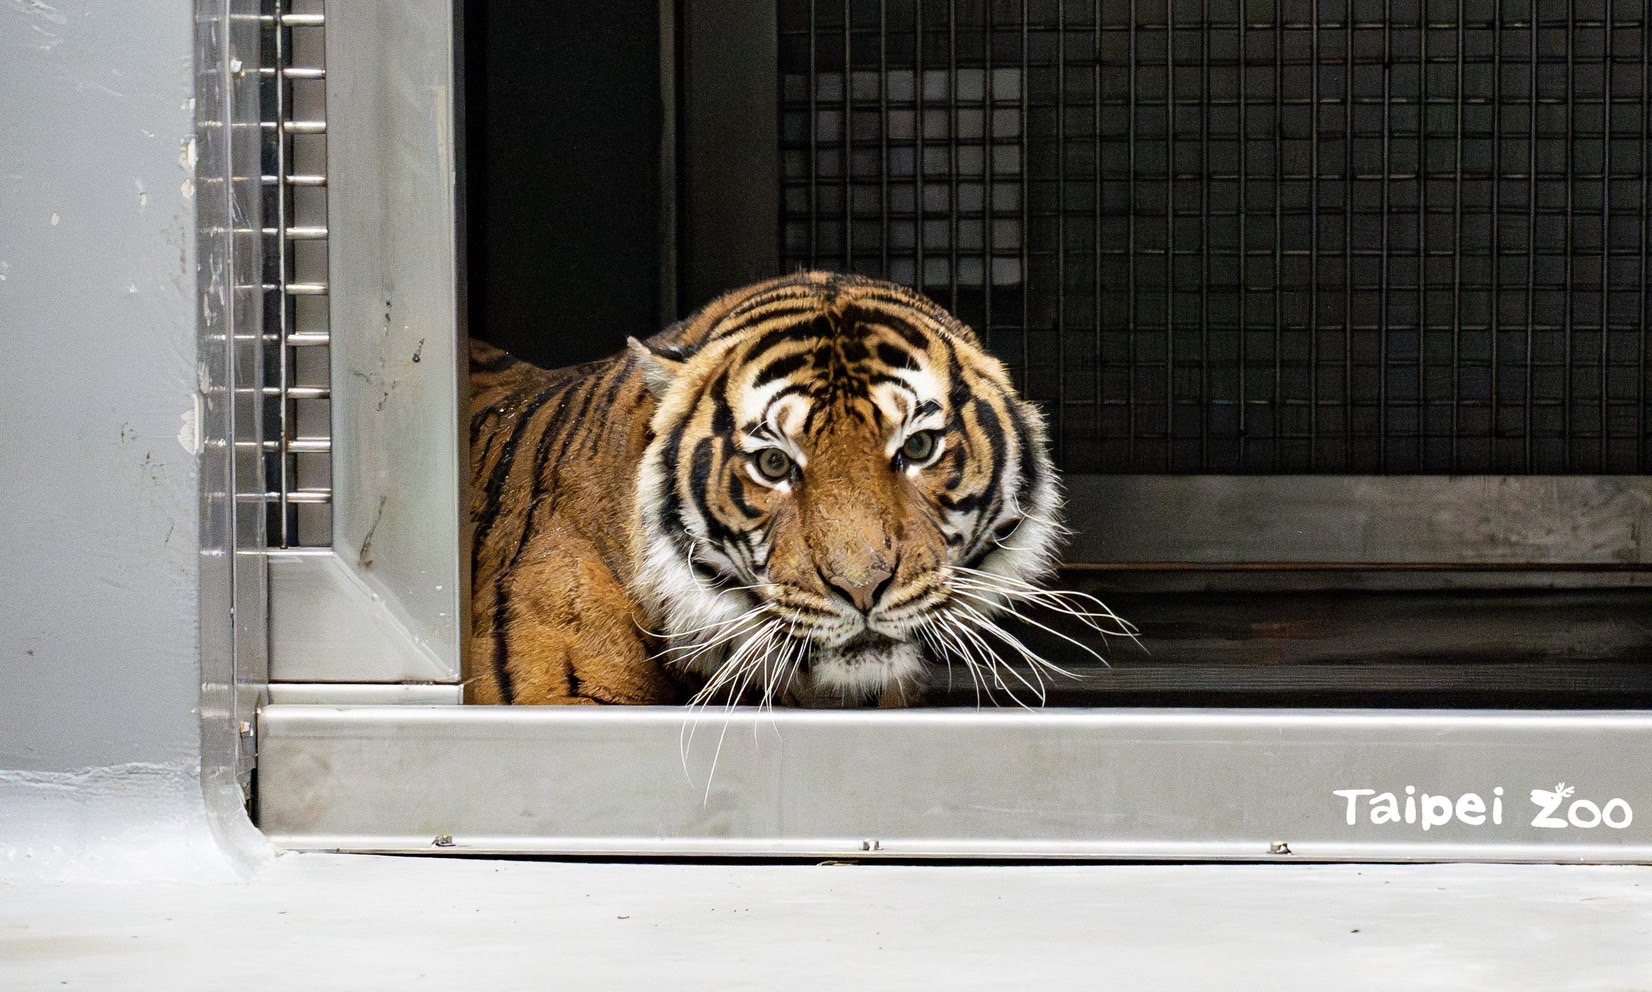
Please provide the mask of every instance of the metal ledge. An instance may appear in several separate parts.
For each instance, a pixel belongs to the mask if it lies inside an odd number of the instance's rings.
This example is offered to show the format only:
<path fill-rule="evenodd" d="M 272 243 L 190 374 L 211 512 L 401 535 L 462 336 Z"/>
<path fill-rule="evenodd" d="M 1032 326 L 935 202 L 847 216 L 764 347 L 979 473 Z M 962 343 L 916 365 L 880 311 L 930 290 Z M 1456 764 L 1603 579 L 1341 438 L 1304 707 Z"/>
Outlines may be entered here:
<path fill-rule="evenodd" d="M 1652 862 L 1652 714 L 1618 712 L 1092 710 L 740 711 L 695 715 L 679 708 L 527 708 L 271 705 L 261 713 L 258 821 L 277 846 L 293 849 L 406 852 L 789 856 L 819 858 L 1105 858 Z M 1351 826 L 1341 789 L 1372 789 L 1406 799 L 1405 787 L 1453 801 L 1472 791 L 1489 811 L 1479 826 L 1455 819 L 1424 831 L 1418 823 L 1373 824 L 1360 803 Z M 1598 808 L 1620 798 L 1634 815 L 1626 826 L 1540 828 L 1530 793 L 1565 782 Z M 1499 787 L 1504 817 L 1495 825 L 1488 814 Z"/>
<path fill-rule="evenodd" d="M 1643 537 L 1652 531 L 1652 479 L 1638 476 L 1226 476 L 1074 475 L 1067 475 L 1068 522 L 1076 532 L 1065 558 L 1070 563 L 1257 563 L 1316 565 L 1542 568 L 1546 566 L 1642 568 L 1652 564 L 1652 550 Z"/>

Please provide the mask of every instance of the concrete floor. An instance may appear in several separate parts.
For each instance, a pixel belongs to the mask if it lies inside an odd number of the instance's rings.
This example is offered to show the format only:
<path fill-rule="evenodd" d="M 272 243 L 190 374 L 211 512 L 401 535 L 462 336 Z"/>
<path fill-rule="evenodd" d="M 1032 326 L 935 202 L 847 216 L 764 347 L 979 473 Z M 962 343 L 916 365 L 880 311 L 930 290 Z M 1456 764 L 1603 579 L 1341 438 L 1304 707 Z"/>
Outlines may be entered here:
<path fill-rule="evenodd" d="M 1018 866 L 603 864 L 288 854 L 240 881 L 0 881 L 0 990 L 449 989 L 866 989 L 1075 987 L 1168 990 L 1307 990 L 1652 990 L 1652 868 L 1565 866 L 1124 865 Z"/>

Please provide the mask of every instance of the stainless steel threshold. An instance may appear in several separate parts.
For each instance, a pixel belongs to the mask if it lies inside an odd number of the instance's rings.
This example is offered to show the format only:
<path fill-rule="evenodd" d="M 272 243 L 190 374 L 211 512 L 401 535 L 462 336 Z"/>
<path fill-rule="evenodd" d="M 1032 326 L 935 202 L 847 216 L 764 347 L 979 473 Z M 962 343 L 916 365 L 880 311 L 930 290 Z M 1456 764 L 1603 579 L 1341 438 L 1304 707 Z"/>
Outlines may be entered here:
<path fill-rule="evenodd" d="M 774 856 L 808 858 L 976 858 L 1652 862 L 1652 715 L 1626 712 L 1558 712 L 1121 709 L 706 712 L 669 709 L 277 705 L 267 706 L 260 718 L 257 817 L 261 827 L 281 848 L 344 851 L 633 856 Z M 1542 792 L 1563 793 L 1545 817 Z"/>

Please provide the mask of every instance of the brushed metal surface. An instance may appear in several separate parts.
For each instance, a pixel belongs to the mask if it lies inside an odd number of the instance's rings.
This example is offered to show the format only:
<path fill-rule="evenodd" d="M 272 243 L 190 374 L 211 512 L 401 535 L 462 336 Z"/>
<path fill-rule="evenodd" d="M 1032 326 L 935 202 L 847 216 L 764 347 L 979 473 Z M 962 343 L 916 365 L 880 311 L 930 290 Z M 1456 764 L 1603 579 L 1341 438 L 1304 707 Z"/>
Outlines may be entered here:
<path fill-rule="evenodd" d="M 276 683 L 268 686 L 268 699 L 273 704 L 286 705 L 290 704 L 335 706 L 352 705 L 458 705 L 462 703 L 462 687 L 454 684 L 417 683 L 395 684 L 370 683 Z"/>
<path fill-rule="evenodd" d="M 452 9 L 445 1 L 404 4 L 376 2 L 330 6 L 327 14 L 328 200 L 334 506 L 332 554 L 271 561 L 272 681 L 352 681 L 457 680 L 467 620 L 459 500 L 463 438 L 459 415 L 461 336 L 457 321 Z"/>
<path fill-rule="evenodd" d="M 236 549 L 262 549 L 266 543 L 263 405 L 252 389 L 263 381 L 261 216 L 260 105 L 257 75 L 237 74 L 235 65 L 257 65 L 261 43 L 256 0 L 195 0 L 196 283 L 198 287 L 197 436 L 189 439 L 201 463 L 198 643 L 201 669 L 202 775 L 214 817 L 240 817 L 255 760 L 250 730 L 268 673 L 266 561 L 258 554 L 235 554 Z"/>
<path fill-rule="evenodd" d="M 415 625 L 405 619 L 382 583 L 372 582 L 350 563 L 346 554 L 331 552 L 296 554 L 271 550 L 267 555 L 269 604 L 269 669 L 271 682 L 344 683 L 457 682 L 458 672 L 450 644 L 423 639 L 420 630 L 428 633 L 429 625 Z"/>
<path fill-rule="evenodd" d="M 368 851 L 921 858 L 933 857 L 1404 860 L 1652 861 L 1652 714 L 1612 712 L 1094 710 L 740 711 L 696 715 L 678 708 L 289 707 L 269 706 L 262 714 L 258 815 L 260 827 L 282 848 Z M 1488 811 L 1499 788 L 1504 822 L 1471 824 L 1370 823 L 1363 804 L 1351 826 L 1341 789 L 1392 791 L 1403 804 L 1407 787 L 1434 796 L 1478 795 Z M 1633 814 L 1625 827 L 1533 826 L 1532 790 L 1553 790 L 1562 782 L 1599 808 L 1618 798 Z"/>

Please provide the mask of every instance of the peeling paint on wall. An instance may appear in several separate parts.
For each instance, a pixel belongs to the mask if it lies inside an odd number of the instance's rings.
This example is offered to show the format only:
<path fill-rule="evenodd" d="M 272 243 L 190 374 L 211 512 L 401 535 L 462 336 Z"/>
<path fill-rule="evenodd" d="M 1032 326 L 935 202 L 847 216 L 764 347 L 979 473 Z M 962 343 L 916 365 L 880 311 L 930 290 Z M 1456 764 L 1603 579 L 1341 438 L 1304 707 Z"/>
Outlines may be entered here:
<path fill-rule="evenodd" d="M 202 452 L 199 428 L 201 417 L 200 403 L 202 398 L 198 393 L 191 397 L 191 406 L 180 415 L 181 424 L 177 437 L 179 443 L 188 455 L 198 455 Z"/>

